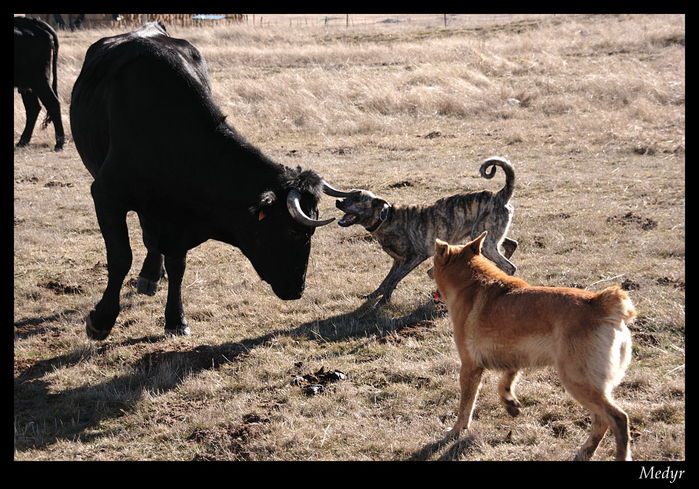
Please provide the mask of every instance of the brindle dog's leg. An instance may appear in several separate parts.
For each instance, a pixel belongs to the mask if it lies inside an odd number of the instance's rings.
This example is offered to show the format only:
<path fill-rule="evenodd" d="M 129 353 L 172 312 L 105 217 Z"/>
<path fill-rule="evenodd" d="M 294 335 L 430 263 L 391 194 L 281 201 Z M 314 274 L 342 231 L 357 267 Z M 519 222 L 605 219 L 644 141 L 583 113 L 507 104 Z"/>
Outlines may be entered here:
<path fill-rule="evenodd" d="M 495 241 L 491 240 L 489 241 L 487 236 L 483 244 L 483 254 L 490 259 L 502 270 L 510 275 L 514 275 L 517 269 L 517 267 L 501 254 Z"/>
<path fill-rule="evenodd" d="M 418 256 L 417 257 L 413 257 L 403 262 L 398 262 L 398 267 L 392 267 L 391 271 L 382 284 L 384 289 L 382 298 L 378 301 L 377 306 L 383 305 L 389 301 L 393 291 L 399 282 L 421 263 L 429 257 Z"/>
<path fill-rule="evenodd" d="M 512 255 L 516 249 L 518 245 L 518 241 L 506 237 L 501 244 L 504 251 L 504 256 L 509 259 Z"/>
<path fill-rule="evenodd" d="M 489 231 L 483 243 L 482 254 L 492 261 L 502 270 L 511 275 L 515 274 L 517 267 L 504 256 L 501 252 L 498 245 L 498 241 L 503 239 L 503 246 L 506 239 L 503 238 L 508 230 L 509 224 L 509 220 L 504 216 L 496 216 L 496 218 L 483 217 L 478 219 L 473 226 L 470 239 L 472 240 L 479 236 L 483 231 Z M 512 242 L 506 245 L 511 246 Z"/>
<path fill-rule="evenodd" d="M 395 274 L 401 263 L 401 262 L 395 259 L 390 270 L 384 279 L 381 283 L 376 290 L 369 294 L 362 296 L 362 298 L 367 299 L 374 299 L 380 296 L 383 292 L 390 278 Z"/>

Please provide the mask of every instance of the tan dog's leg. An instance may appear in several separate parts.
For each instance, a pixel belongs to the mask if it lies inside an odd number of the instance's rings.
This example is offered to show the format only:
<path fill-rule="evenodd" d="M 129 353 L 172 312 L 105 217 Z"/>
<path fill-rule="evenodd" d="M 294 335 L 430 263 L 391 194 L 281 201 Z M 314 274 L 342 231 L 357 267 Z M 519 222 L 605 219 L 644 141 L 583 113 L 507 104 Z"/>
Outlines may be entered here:
<path fill-rule="evenodd" d="M 514 387 L 519 377 L 519 371 L 515 370 L 509 370 L 504 372 L 498 386 L 498 391 L 501 402 L 507 411 L 512 417 L 516 417 L 520 412 L 521 404 L 517 399 L 514 392 Z"/>
<path fill-rule="evenodd" d="M 628 417 L 626 413 L 617 406 L 610 400 L 607 399 L 605 410 L 609 419 L 609 423 L 612 428 L 616 441 L 616 460 L 625 461 L 632 461 L 629 443 L 630 438 Z"/>
<path fill-rule="evenodd" d="M 447 436 L 450 437 L 458 437 L 462 429 L 468 429 L 470 424 L 475 403 L 476 398 L 481 385 L 481 377 L 483 372 L 483 368 L 476 366 L 470 360 L 462 361 L 462 365 L 460 371 L 460 401 L 458 411 L 457 420 L 454 426 Z"/>
<path fill-rule="evenodd" d="M 629 444 L 630 439 L 627 414 L 612 402 L 606 393 L 592 385 L 570 381 L 567 375 L 561 372 L 561 382 L 568 393 L 601 420 L 593 425 L 593 432 L 578 453 L 578 455 L 587 455 L 588 451 L 590 458 L 593 454 L 592 445 L 598 435 L 595 433 L 602 430 L 601 424 L 609 426 L 614 434 L 616 443 L 616 460 L 631 460 L 631 454 Z"/>
<path fill-rule="evenodd" d="M 579 461 L 586 461 L 591 459 L 595 452 L 600 442 L 606 433 L 608 426 L 599 415 L 593 414 L 592 417 L 592 430 L 589 437 L 576 454 L 574 460 Z"/>

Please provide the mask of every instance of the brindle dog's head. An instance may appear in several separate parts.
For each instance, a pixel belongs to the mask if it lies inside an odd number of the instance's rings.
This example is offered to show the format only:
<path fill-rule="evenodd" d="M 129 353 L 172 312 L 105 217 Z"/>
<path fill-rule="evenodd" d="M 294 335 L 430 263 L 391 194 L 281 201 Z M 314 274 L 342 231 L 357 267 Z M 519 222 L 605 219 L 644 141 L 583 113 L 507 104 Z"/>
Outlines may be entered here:
<path fill-rule="evenodd" d="M 342 219 L 338 221 L 339 226 L 347 227 L 355 224 L 359 224 L 365 227 L 370 227 L 378 222 L 381 218 L 385 219 L 385 215 L 382 216 L 382 212 L 385 213 L 387 208 L 390 207 L 387 201 L 376 196 L 371 192 L 366 190 L 356 190 L 353 194 L 342 200 L 336 201 L 336 207 L 345 213 Z"/>

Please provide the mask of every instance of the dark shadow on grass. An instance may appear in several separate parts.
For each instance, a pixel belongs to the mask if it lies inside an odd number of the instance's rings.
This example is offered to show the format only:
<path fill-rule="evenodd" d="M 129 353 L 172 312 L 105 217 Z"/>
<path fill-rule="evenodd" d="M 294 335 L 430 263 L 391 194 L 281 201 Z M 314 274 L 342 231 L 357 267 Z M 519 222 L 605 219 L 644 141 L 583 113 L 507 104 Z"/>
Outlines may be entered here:
<path fill-rule="evenodd" d="M 470 450 L 475 444 L 475 435 L 469 434 L 456 439 L 452 436 L 446 435 L 438 441 L 427 444 L 413 454 L 408 460 L 411 461 L 425 461 L 438 454 L 445 447 L 451 443 L 451 446 L 440 455 L 436 460 L 443 461 L 450 461 L 459 460 L 462 455 Z"/>
<path fill-rule="evenodd" d="M 71 320 L 82 312 L 75 309 L 65 309 L 67 310 L 49 315 L 23 319 L 15 322 L 14 325 L 16 339 L 25 339 L 39 334 L 43 334 L 61 330 L 61 328 L 49 324 L 62 319 Z"/>
<path fill-rule="evenodd" d="M 372 334 L 382 337 L 418 322 L 436 319 L 446 314 L 446 309 L 436 305 L 430 300 L 404 316 L 392 317 L 387 314 L 384 309 L 375 309 L 371 301 L 366 302 L 356 310 L 352 312 L 321 320 L 317 320 L 305 323 L 296 328 L 289 333 L 294 336 L 303 335 L 311 338 L 320 336 L 324 341 L 340 341 L 349 337 L 364 336 Z"/>
<path fill-rule="evenodd" d="M 100 383 L 69 389 L 56 393 L 50 392 L 51 383 L 42 377 L 59 368 L 71 367 L 83 361 L 123 346 L 162 341 L 163 335 L 154 335 L 112 342 L 97 343 L 96 348 L 87 348 L 38 362 L 24 370 L 14 381 L 15 434 L 15 450 L 42 449 L 64 439 L 89 442 L 104 435 L 98 428 L 104 420 L 118 418 L 129 412 L 143 396 L 144 392 L 167 392 L 175 388 L 189 376 L 208 369 L 216 369 L 244 358 L 248 352 L 281 336 L 303 336 L 324 341 L 340 341 L 349 337 L 373 335 L 387 335 L 416 322 L 438 317 L 441 313 L 436 311 L 433 304 L 426 303 L 404 317 L 392 318 L 377 310 L 367 311 L 361 307 L 356 311 L 322 320 L 309 322 L 292 329 L 279 329 L 263 335 L 240 342 L 217 345 L 184 346 L 164 343 L 162 348 L 145 354 L 131 365 L 131 373 L 110 378 Z M 51 318 L 37 318 L 37 322 Z"/>
<path fill-rule="evenodd" d="M 39 449 L 50 445 L 61 439 L 79 439 L 85 443 L 103 435 L 95 429 L 103 420 L 121 417 L 136 405 L 146 391 L 162 393 L 172 390 L 189 375 L 208 369 L 218 369 L 221 365 L 233 362 L 255 347 L 265 344 L 280 333 L 275 332 L 239 343 L 227 343 L 215 346 L 203 345 L 182 351 L 162 350 L 147 353 L 132 365 L 133 373 L 113 377 L 101 383 L 69 389 L 58 393 L 50 393 L 50 382 L 41 378 L 56 368 L 73 366 L 89 356 L 99 355 L 124 345 L 162 340 L 162 335 L 125 341 L 115 344 L 105 343 L 92 350 L 64 355 L 36 363 L 15 379 L 14 388 L 15 424 L 16 429 L 15 450 Z M 36 430 L 41 426 L 41 434 Z M 29 431 L 28 426 L 36 427 Z"/>
<path fill-rule="evenodd" d="M 62 328 L 50 324 L 60 320 L 64 320 L 71 322 L 79 318 L 83 320 L 89 314 L 85 310 L 81 310 L 70 308 L 58 313 L 30 318 L 25 318 L 14 322 L 15 334 L 15 339 L 25 339 L 36 335 L 62 331 Z M 123 296 L 121 307 L 121 311 L 127 310 L 134 306 L 133 298 L 137 297 L 135 291 L 129 290 Z"/>

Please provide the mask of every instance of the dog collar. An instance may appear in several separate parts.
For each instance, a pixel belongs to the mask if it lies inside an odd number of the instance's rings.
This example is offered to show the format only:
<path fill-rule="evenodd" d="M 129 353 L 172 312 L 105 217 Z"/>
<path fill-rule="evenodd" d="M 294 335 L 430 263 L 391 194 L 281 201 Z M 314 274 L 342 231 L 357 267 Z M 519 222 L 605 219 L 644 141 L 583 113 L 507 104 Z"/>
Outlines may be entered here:
<path fill-rule="evenodd" d="M 389 219 L 391 214 L 392 208 L 387 202 L 383 208 L 376 223 L 369 227 L 365 228 L 370 233 L 375 231 L 385 222 Z"/>

